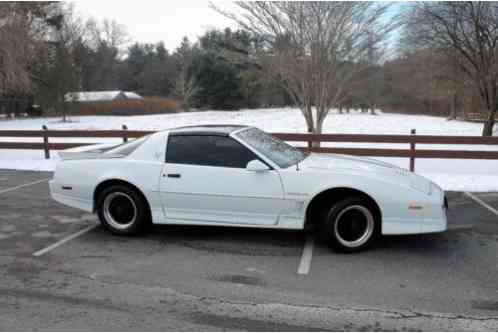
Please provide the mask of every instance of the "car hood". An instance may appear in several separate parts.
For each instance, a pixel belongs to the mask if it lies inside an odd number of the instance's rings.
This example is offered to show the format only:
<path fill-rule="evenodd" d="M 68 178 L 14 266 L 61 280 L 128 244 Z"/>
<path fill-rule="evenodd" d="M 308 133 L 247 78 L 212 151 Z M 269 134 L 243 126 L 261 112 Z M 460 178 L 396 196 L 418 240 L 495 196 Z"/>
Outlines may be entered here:
<path fill-rule="evenodd" d="M 370 172 L 399 172 L 400 168 L 394 165 L 380 161 L 368 158 L 345 155 L 333 154 L 311 154 L 299 164 L 300 169 L 308 169 L 331 170 L 337 171 L 338 170 L 352 170 Z"/>
<path fill-rule="evenodd" d="M 388 163 L 369 158 L 346 155 L 332 154 L 311 154 L 299 163 L 299 169 L 303 171 L 317 171 L 355 175 L 362 174 L 369 177 L 375 176 L 382 178 L 387 181 L 393 182 L 411 187 L 427 193 L 431 193 L 431 182 L 428 180 L 409 171 Z"/>

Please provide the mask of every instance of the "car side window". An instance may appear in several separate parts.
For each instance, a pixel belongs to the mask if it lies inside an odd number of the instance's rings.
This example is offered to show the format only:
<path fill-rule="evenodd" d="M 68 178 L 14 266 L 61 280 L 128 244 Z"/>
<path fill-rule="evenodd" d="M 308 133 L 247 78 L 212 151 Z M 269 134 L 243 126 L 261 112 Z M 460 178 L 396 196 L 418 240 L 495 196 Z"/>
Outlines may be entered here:
<path fill-rule="evenodd" d="M 169 163 L 222 167 L 237 168 L 246 168 L 247 164 L 251 161 L 258 158 L 255 154 L 235 140 L 229 137 L 210 135 L 173 135 L 169 137 L 166 156 L 166 162 Z"/>

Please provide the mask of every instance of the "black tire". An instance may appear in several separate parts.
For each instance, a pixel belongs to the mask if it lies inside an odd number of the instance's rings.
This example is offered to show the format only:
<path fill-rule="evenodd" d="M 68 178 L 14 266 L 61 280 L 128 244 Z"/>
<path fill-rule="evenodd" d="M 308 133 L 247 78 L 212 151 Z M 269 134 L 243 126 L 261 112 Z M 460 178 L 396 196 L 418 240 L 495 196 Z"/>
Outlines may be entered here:
<path fill-rule="evenodd" d="M 150 213 L 149 208 L 144 198 L 133 189 L 127 186 L 118 184 L 110 186 L 102 191 L 99 196 L 97 202 L 97 212 L 102 225 L 108 230 L 114 234 L 119 235 L 135 235 L 141 233 L 150 222 Z"/>
<path fill-rule="evenodd" d="M 325 207 L 321 213 L 320 230 L 321 238 L 333 249 L 338 252 L 347 253 L 359 252 L 368 249 L 377 237 L 379 233 L 379 226 L 380 224 L 379 217 L 374 207 L 365 199 L 357 197 L 350 197 L 335 203 L 330 207 Z"/>

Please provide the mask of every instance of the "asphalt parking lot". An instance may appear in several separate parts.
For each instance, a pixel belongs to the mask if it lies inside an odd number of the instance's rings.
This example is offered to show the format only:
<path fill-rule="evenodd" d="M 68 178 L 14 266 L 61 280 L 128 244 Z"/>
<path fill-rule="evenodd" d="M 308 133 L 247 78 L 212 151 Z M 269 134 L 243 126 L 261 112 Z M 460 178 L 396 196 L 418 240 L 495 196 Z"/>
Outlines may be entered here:
<path fill-rule="evenodd" d="M 118 237 L 109 234 L 99 226 L 94 215 L 62 206 L 49 198 L 47 181 L 52 173 L 0 170 L 0 315 L 0 330 L 284 330 L 289 331 L 318 330 L 497 330 L 498 323 L 498 193 L 471 193 L 449 192 L 449 231 L 442 234 L 395 237 L 383 237 L 371 251 L 351 255 L 336 254 L 303 232 L 274 231 L 253 229 L 166 226 L 152 228 L 147 234 L 137 237 Z"/>

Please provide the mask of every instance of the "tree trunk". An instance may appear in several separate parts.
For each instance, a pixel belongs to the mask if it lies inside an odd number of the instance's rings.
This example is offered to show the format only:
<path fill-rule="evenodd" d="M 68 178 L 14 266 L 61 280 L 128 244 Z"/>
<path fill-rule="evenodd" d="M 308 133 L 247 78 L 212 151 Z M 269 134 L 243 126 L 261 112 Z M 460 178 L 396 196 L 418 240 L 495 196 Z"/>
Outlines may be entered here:
<path fill-rule="evenodd" d="M 483 129 L 482 136 L 486 137 L 487 136 L 492 136 L 493 134 L 494 121 L 488 119 L 488 120 L 485 121 Z"/>
<path fill-rule="evenodd" d="M 458 96 L 456 92 L 454 92 L 452 98 L 453 96 L 452 100 L 450 114 L 447 120 L 453 120 L 457 119 L 457 112 Z"/>
<path fill-rule="evenodd" d="M 494 109 L 489 110 L 488 116 L 484 123 L 483 129 L 482 136 L 492 136 L 493 134 L 493 130 L 495 123 L 495 116 L 498 110 L 498 105 L 493 108 Z"/>
<path fill-rule="evenodd" d="M 185 98 L 184 100 L 183 98 L 182 105 L 184 112 L 188 112 L 190 111 L 190 107 L 189 103 Z"/>
<path fill-rule="evenodd" d="M 493 134 L 493 129 L 495 122 L 494 116 L 494 112 L 492 112 L 489 117 L 485 120 L 483 128 L 482 136 L 486 137 L 487 136 L 492 136 Z"/>
<path fill-rule="evenodd" d="M 376 115 L 375 110 L 375 105 L 373 105 L 370 107 L 371 115 Z"/>
<path fill-rule="evenodd" d="M 60 98 L 58 98 L 56 102 L 56 109 L 57 113 L 62 113 L 62 122 L 67 122 L 66 107 L 64 104 L 65 103 L 60 102 Z"/>
<path fill-rule="evenodd" d="M 304 108 L 303 112 L 305 119 L 307 127 L 307 132 L 309 133 L 313 133 L 314 131 L 314 121 L 312 108 L 308 105 L 307 104 Z"/>
<path fill-rule="evenodd" d="M 317 116 L 315 120 L 314 129 L 312 133 L 315 134 L 322 134 L 323 128 L 323 123 L 325 119 L 325 117 L 319 117 Z M 317 148 L 321 147 L 321 142 L 313 142 L 312 146 L 313 148 Z"/>
<path fill-rule="evenodd" d="M 62 111 L 63 115 L 63 122 L 67 122 L 67 110 L 65 106 L 61 103 L 60 102 L 59 107 Z"/>

